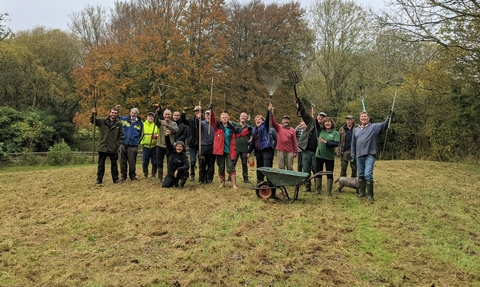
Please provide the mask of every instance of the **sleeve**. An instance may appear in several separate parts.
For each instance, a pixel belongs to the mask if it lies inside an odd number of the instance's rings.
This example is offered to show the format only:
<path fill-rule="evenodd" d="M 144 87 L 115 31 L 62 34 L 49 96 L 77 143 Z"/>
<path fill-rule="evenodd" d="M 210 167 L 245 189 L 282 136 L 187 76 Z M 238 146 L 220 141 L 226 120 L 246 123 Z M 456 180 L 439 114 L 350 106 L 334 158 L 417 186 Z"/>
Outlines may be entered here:
<path fill-rule="evenodd" d="M 273 113 L 270 117 L 271 119 L 271 123 L 273 128 L 278 132 L 278 131 L 281 127 L 277 122 L 274 116 L 273 117 Z"/>
<path fill-rule="evenodd" d="M 176 133 L 177 133 L 179 129 L 178 128 L 178 127 L 177 123 L 172 120 L 166 125 L 166 128 L 170 130 L 171 132 Z"/>
<path fill-rule="evenodd" d="M 356 158 L 356 141 L 355 130 L 354 128 L 352 135 L 351 143 L 351 147 L 350 152 L 351 150 L 350 157 L 352 158 Z"/>

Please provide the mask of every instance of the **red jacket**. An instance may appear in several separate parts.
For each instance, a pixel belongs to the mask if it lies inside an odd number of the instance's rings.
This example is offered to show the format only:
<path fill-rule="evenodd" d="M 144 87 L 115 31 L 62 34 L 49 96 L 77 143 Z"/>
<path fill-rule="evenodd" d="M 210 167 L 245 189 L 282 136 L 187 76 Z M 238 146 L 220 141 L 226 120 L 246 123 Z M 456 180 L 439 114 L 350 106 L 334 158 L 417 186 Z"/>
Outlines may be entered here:
<path fill-rule="evenodd" d="M 230 156 L 231 160 L 236 160 L 236 138 L 246 136 L 250 134 L 250 130 L 247 128 L 234 127 L 231 123 L 227 123 L 227 127 L 224 127 L 221 122 L 217 122 L 213 109 L 211 111 L 211 122 L 214 129 L 214 135 L 213 154 L 216 155 L 220 155 L 220 156 L 224 154 L 225 134 L 225 128 L 230 129 L 231 138 L 230 141 Z"/>

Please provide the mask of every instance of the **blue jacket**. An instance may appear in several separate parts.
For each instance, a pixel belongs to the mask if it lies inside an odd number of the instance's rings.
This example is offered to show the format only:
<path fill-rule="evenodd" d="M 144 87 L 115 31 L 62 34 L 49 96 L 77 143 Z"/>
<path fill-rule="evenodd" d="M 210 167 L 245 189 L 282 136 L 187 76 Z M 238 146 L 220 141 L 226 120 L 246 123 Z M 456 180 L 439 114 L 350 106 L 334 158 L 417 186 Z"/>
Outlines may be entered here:
<path fill-rule="evenodd" d="M 276 133 L 273 128 L 269 128 L 270 122 L 269 123 L 270 115 L 270 111 L 267 111 L 267 116 L 266 114 L 265 120 L 259 127 L 255 127 L 252 132 L 252 139 L 249 146 L 248 153 L 252 153 L 253 150 L 261 150 L 270 149 L 274 150 L 276 146 L 277 137 Z"/>
<path fill-rule="evenodd" d="M 137 116 L 137 120 L 133 124 L 130 116 L 118 116 L 121 121 L 123 125 L 124 133 L 124 138 L 122 142 L 122 145 L 132 147 L 138 147 L 143 136 L 143 123 L 140 117 Z"/>

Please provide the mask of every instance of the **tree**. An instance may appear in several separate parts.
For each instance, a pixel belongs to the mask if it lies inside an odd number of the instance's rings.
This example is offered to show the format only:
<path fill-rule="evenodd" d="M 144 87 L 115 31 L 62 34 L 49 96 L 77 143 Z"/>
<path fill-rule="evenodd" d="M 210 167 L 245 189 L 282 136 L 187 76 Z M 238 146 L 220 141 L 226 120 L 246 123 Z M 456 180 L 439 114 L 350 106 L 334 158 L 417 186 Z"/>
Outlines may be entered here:
<path fill-rule="evenodd" d="M 372 19 L 369 13 L 365 9 L 358 5 L 354 1 L 332 0 L 317 1 L 311 8 L 310 11 L 311 26 L 314 32 L 315 38 L 315 44 L 310 67 L 313 71 L 318 72 L 321 76 L 325 84 L 325 91 L 326 103 L 333 114 L 337 114 L 347 102 L 355 99 L 355 95 L 351 89 L 352 85 L 355 89 L 358 87 L 356 83 L 352 81 L 354 74 L 359 72 L 362 62 L 362 57 L 371 49 L 374 38 L 372 32 L 371 26 Z"/>
<path fill-rule="evenodd" d="M 9 38 L 10 37 L 12 33 L 11 29 L 6 26 L 3 22 L 7 22 L 9 14 L 7 13 L 0 13 L 0 41 L 4 41 L 4 40 Z"/>
<path fill-rule="evenodd" d="M 229 21 L 229 28 L 226 38 L 231 51 L 226 59 L 224 72 L 226 76 L 224 90 L 229 100 L 229 105 L 236 111 L 246 111 L 255 114 L 264 114 L 268 103 L 268 93 L 261 79 L 269 75 L 282 77 L 288 81 L 287 72 L 294 70 L 298 71 L 312 42 L 311 32 L 308 28 L 308 24 L 303 17 L 304 10 L 301 9 L 298 2 L 265 5 L 262 1 L 256 0 L 243 4 L 236 1 L 231 2 L 227 7 L 227 14 Z M 292 107 L 293 100 L 287 100 L 287 94 L 281 90 L 275 92 L 274 105 L 282 107 L 276 111 L 286 110 L 286 106 Z M 250 107 L 246 109 L 245 103 L 249 103 Z"/>

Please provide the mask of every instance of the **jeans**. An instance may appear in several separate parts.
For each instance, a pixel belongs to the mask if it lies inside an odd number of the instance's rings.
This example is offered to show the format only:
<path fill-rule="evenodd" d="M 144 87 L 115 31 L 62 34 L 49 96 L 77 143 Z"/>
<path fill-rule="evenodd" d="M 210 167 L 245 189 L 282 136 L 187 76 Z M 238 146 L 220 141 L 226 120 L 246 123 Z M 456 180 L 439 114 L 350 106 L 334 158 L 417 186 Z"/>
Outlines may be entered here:
<path fill-rule="evenodd" d="M 189 146 L 189 152 L 190 166 L 195 166 L 196 162 L 196 159 L 198 151 L 198 146 Z"/>
<path fill-rule="evenodd" d="M 157 166 L 157 160 L 156 151 L 156 147 L 150 148 L 142 147 L 142 166 L 144 169 L 148 168 L 149 163 L 151 160 L 152 166 Z"/>
<path fill-rule="evenodd" d="M 371 182 L 373 181 L 373 177 L 374 165 L 376 159 L 374 155 L 366 155 L 356 158 L 358 173 L 359 178 L 365 178 L 366 182 Z"/>

